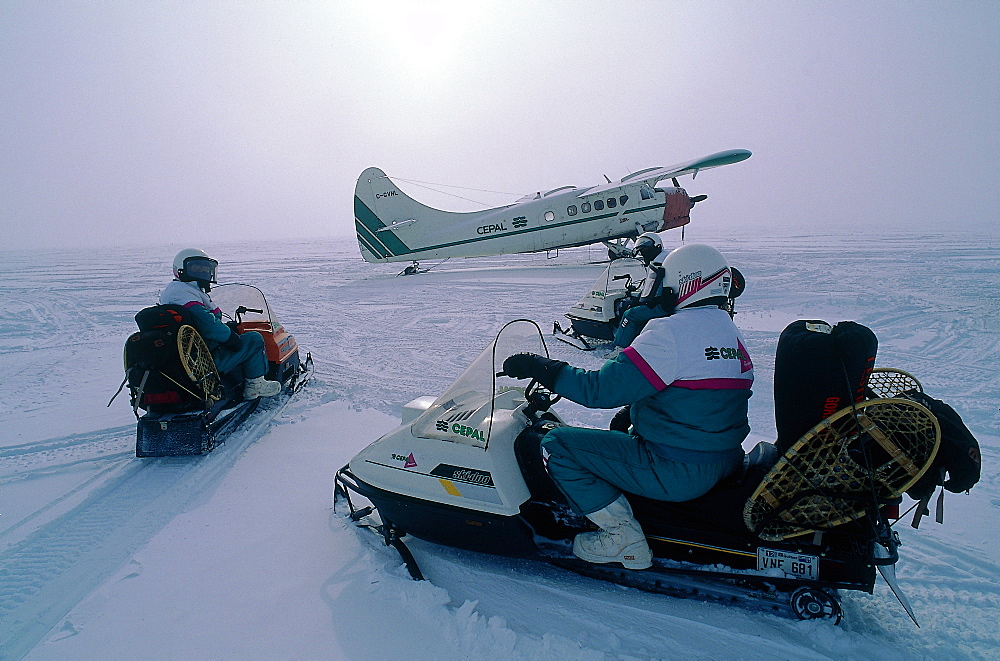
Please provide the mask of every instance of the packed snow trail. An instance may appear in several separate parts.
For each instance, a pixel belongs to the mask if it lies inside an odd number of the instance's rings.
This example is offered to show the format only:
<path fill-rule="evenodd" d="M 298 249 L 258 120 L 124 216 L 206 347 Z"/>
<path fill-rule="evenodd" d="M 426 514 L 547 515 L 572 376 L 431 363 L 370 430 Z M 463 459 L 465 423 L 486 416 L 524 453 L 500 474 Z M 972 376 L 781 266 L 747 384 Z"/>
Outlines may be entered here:
<path fill-rule="evenodd" d="M 282 403 L 260 408 L 212 453 L 206 456 L 146 459 L 134 458 L 134 428 L 93 434 L 89 444 L 84 434 L 71 439 L 6 448 L 0 455 L 0 469 L 7 473 L 6 462 L 22 459 L 33 449 L 38 453 L 71 446 L 103 444 L 127 434 L 131 449 L 128 458 L 113 457 L 95 479 L 101 480 L 82 503 L 43 526 L 0 554 L 0 619 L 4 624 L 4 636 L 0 641 L 0 658 L 20 658 L 84 597 L 101 584 L 193 500 L 207 497 L 247 447 L 264 435 Z M 19 479 L 30 479 L 30 474 L 20 473 Z M 50 463 L 38 470 L 53 470 Z"/>

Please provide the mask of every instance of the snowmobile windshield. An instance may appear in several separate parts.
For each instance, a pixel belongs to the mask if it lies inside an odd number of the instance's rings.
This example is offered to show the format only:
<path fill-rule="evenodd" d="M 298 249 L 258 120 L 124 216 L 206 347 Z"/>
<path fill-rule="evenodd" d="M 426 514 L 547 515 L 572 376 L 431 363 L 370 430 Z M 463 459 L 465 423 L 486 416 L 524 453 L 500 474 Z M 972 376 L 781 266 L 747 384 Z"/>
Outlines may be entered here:
<path fill-rule="evenodd" d="M 214 303 L 219 307 L 223 314 L 223 318 L 228 321 L 236 319 L 238 310 L 240 313 L 240 319 L 245 322 L 268 322 L 274 327 L 277 322 L 271 311 L 261 290 L 254 286 L 240 283 L 227 283 L 216 286 L 212 291 L 211 296 Z"/>
<path fill-rule="evenodd" d="M 640 286 L 645 277 L 646 269 L 639 260 L 631 258 L 622 258 L 613 261 L 593 284 L 590 290 L 566 313 L 569 317 L 605 323 L 609 323 L 615 320 L 616 315 L 615 302 L 633 292 Z"/>
<path fill-rule="evenodd" d="M 497 336 L 442 395 L 437 398 L 431 406 L 414 421 L 411 429 L 414 436 L 455 442 L 485 448 L 488 443 L 493 417 L 497 410 L 512 410 L 524 403 L 525 381 L 497 375 L 501 370 L 503 362 L 508 356 L 521 352 L 529 352 L 547 356 L 548 352 L 539 327 L 531 320 L 515 320 L 503 327 Z"/>
<path fill-rule="evenodd" d="M 646 269 L 638 259 L 630 258 L 622 258 L 613 261 L 594 285 L 595 289 L 602 285 L 606 292 L 625 290 L 628 286 L 635 291 L 646 276 Z"/>

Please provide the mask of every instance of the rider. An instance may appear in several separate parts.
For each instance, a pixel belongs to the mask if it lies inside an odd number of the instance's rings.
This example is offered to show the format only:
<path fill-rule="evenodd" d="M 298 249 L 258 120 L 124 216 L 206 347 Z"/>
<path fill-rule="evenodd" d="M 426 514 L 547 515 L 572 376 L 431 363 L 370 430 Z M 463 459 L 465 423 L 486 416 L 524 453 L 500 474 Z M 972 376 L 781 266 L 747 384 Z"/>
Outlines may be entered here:
<path fill-rule="evenodd" d="M 621 322 L 615 333 L 614 340 L 614 347 L 627 347 L 642 330 L 646 323 L 653 318 L 665 316 L 669 313 L 661 304 L 663 273 L 662 264 L 668 252 L 663 248 L 661 237 L 656 232 L 645 232 L 637 238 L 633 248 L 633 254 L 648 268 L 643 287 L 639 297 L 639 304 L 628 309 L 623 313 Z"/>
<path fill-rule="evenodd" d="M 536 354 L 518 353 L 504 360 L 503 371 L 514 378 L 531 378 L 558 394 L 592 409 L 630 405 L 630 432 L 558 426 L 547 433 L 540 444 L 548 455 L 547 470 L 574 509 L 597 525 L 601 531 L 579 534 L 574 541 L 574 554 L 594 563 L 620 562 L 628 569 L 644 569 L 651 565 L 652 552 L 623 492 L 633 493 L 656 500 L 680 502 L 699 497 L 742 465 L 742 442 L 749 433 L 748 406 L 754 370 L 743 339 L 725 308 L 730 294 L 731 271 L 726 259 L 713 247 L 693 243 L 674 250 L 662 262 L 665 292 L 675 301 L 666 317 L 650 320 L 640 335 L 626 348 L 596 371 L 587 371 Z"/>
<path fill-rule="evenodd" d="M 279 382 L 264 379 L 267 367 L 263 338 L 259 333 L 252 331 L 240 335 L 223 321 L 221 310 L 215 305 L 210 296 L 211 284 L 216 282 L 217 260 L 210 258 L 203 250 L 190 248 L 181 251 L 174 257 L 173 266 L 174 279 L 165 287 L 160 297 L 160 304 L 182 305 L 191 312 L 194 326 L 209 347 L 219 373 L 235 372 L 244 378 L 244 400 L 278 395 L 282 387 Z"/>

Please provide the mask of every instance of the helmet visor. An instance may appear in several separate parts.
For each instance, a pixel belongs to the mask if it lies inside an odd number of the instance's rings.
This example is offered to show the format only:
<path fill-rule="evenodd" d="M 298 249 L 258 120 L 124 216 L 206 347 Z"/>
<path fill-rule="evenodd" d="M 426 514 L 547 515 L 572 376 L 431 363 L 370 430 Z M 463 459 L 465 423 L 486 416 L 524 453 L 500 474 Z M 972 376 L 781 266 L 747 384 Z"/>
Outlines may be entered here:
<path fill-rule="evenodd" d="M 212 283 L 216 283 L 216 268 L 218 264 L 216 260 L 205 257 L 198 256 L 185 259 L 183 269 L 185 276 L 190 279 Z"/>

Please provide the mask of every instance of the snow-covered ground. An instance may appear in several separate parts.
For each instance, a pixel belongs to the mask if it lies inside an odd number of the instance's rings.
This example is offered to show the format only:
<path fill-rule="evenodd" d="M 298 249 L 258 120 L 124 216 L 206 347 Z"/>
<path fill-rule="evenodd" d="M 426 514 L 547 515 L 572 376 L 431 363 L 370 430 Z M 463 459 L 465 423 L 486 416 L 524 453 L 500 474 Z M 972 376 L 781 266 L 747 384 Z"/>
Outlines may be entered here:
<path fill-rule="evenodd" d="M 106 406 L 122 378 L 121 351 L 137 310 L 155 301 L 177 247 L 0 254 L 0 659 L 720 659 L 1000 659 L 1000 553 L 996 531 L 1000 529 L 1000 378 L 1000 241 L 991 235 L 881 237 L 709 235 L 691 228 L 687 239 L 712 242 L 746 274 L 750 286 L 737 308 L 759 375 L 751 403 L 752 443 L 774 436 L 771 389 L 774 351 L 779 331 L 793 319 L 855 320 L 870 326 L 880 338 L 878 365 L 912 371 L 930 393 L 956 406 L 983 446 L 984 477 L 970 495 L 948 495 L 944 526 L 925 519 L 919 530 L 898 524 L 904 544 L 897 572 L 922 626 L 915 628 L 883 583 L 871 594 L 845 593 L 843 625 L 795 621 L 734 607 L 640 593 L 527 561 L 494 558 L 415 542 L 410 545 L 429 581 L 412 582 L 395 553 L 330 509 L 331 476 L 361 448 L 396 425 L 401 405 L 418 395 L 439 394 L 510 318 L 529 317 L 548 329 L 583 294 L 602 269 L 602 248 L 566 250 L 555 260 L 536 255 L 449 261 L 418 277 L 393 277 L 403 266 L 363 264 L 352 239 L 204 246 L 221 261 L 221 280 L 250 282 L 264 289 L 281 320 L 316 360 L 316 378 L 280 411 L 265 411 L 210 456 L 142 461 L 134 457 L 134 420 L 125 395 Z M 560 402 L 559 413 L 576 424 L 605 426 L 611 414 Z M 552 340 L 553 356 L 595 368 L 601 359 Z"/>

